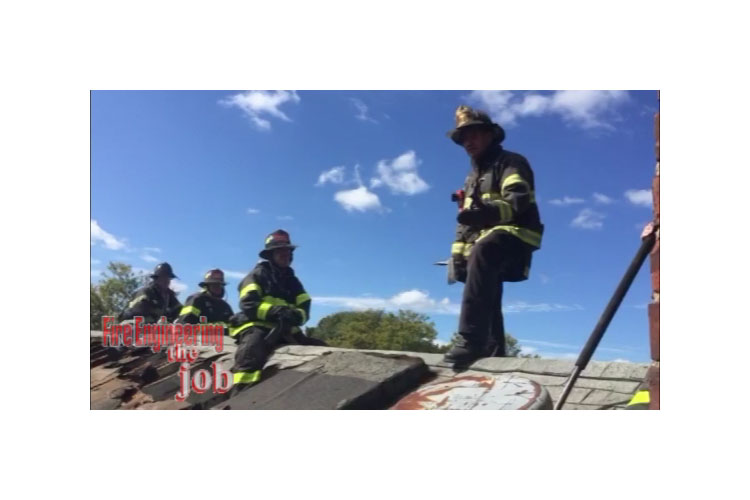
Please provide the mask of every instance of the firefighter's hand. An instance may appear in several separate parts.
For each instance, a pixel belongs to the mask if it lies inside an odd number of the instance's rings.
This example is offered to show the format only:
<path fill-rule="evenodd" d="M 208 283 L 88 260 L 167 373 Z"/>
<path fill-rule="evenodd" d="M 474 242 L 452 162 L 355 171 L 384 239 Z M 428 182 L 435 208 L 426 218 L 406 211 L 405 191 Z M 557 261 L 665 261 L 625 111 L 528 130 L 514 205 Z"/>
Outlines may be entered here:
<path fill-rule="evenodd" d="M 475 208 L 465 209 L 458 213 L 457 221 L 461 224 L 476 227 L 481 227 L 492 224 L 497 217 L 498 213 L 495 208 L 487 205 L 481 204 Z"/>
<path fill-rule="evenodd" d="M 452 255 L 448 268 L 448 283 L 452 284 L 456 282 L 460 282 L 465 283 L 467 275 L 467 263 L 465 257 L 458 255 Z"/>
<path fill-rule="evenodd" d="M 653 222 L 649 222 L 644 228 L 641 234 L 641 239 L 644 239 L 650 235 L 654 230 L 654 224 Z"/>
<path fill-rule="evenodd" d="M 294 308 L 285 306 L 274 306 L 279 308 L 274 312 L 279 321 L 283 321 L 285 324 L 293 326 L 300 326 L 303 321 L 303 317 L 300 311 Z"/>

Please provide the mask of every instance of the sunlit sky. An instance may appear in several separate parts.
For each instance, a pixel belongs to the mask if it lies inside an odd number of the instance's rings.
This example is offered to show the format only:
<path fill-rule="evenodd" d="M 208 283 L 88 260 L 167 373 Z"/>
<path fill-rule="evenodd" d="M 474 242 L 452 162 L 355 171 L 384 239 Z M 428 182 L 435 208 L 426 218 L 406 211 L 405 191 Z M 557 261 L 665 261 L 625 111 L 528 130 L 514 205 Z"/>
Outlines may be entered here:
<path fill-rule="evenodd" d="M 535 173 L 537 198 L 545 230 L 542 248 L 534 254 L 530 280 L 505 285 L 504 304 L 506 330 L 520 340 L 525 352 L 560 358 L 577 356 L 637 249 L 640 231 L 652 216 L 650 188 L 655 166 L 652 118 L 658 106 L 656 91 L 94 91 L 91 96 L 91 279 L 95 284 L 109 261 L 126 262 L 139 272 L 149 272 L 158 262 L 169 261 L 179 278 L 172 285 L 182 301 L 195 290 L 206 269 L 223 268 L 229 282 L 226 300 L 238 310 L 237 284 L 256 263 L 266 235 L 279 227 L 289 231 L 296 250 L 293 267 L 313 299 L 310 326 L 333 312 L 366 308 L 411 309 L 428 314 L 443 342 L 449 340 L 457 325 L 462 284 L 447 285 L 445 269 L 432 264 L 448 256 L 455 229 L 456 206 L 450 202 L 450 193 L 461 186 L 470 166 L 465 152 L 446 137 L 457 105 L 468 104 L 483 109 L 506 128 L 505 148 L 526 155 Z M 639 274 L 596 353 L 595 360 L 649 361 L 646 305 L 651 294 L 647 263 Z"/>

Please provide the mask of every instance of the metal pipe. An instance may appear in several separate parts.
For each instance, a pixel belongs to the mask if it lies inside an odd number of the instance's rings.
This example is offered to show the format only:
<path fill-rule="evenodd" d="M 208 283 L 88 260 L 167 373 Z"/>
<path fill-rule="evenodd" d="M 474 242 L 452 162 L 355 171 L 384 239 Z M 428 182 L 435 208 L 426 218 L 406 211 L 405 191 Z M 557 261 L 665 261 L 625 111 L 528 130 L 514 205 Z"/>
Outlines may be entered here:
<path fill-rule="evenodd" d="M 562 393 L 554 408 L 556 410 L 561 409 L 581 372 L 584 371 L 606 330 L 643 263 L 653 247 L 656 237 L 654 231 L 644 238 L 638 251 L 606 307 L 577 360 L 573 371 L 569 377 Z"/>

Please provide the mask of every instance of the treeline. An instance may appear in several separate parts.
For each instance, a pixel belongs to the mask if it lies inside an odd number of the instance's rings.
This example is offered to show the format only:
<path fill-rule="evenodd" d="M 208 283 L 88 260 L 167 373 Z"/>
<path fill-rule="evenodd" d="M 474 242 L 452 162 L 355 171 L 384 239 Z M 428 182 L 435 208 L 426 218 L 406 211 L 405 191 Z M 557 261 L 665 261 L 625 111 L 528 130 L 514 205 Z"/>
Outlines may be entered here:
<path fill-rule="evenodd" d="M 450 348 L 455 338 L 450 343 L 444 344 L 437 343 L 437 331 L 427 315 L 409 310 L 400 310 L 396 313 L 379 310 L 339 312 L 323 317 L 315 327 L 307 327 L 305 333 L 310 336 L 324 340 L 330 346 L 343 348 L 385 350 L 438 353 L 444 353 Z M 102 278 L 96 285 L 91 284 L 91 299 L 90 326 L 92 330 L 101 330 L 101 317 L 105 315 L 116 315 L 125 308 L 137 289 L 146 283 L 148 277 L 134 274 L 130 265 L 119 262 L 110 262 Z M 516 339 L 506 333 L 506 351 L 509 356 L 522 356 L 521 347 Z"/>

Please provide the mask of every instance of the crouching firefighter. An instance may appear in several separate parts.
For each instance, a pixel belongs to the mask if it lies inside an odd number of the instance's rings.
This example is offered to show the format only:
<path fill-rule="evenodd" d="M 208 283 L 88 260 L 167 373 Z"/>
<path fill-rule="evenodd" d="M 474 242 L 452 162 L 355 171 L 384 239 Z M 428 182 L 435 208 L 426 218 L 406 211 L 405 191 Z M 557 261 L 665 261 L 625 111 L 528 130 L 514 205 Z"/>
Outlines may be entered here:
<path fill-rule="evenodd" d="M 301 332 L 300 328 L 309 318 L 311 300 L 290 266 L 296 246 L 291 244 L 289 234 L 282 230 L 277 230 L 266 237 L 264 249 L 258 254 L 263 260 L 243 279 L 238 288 L 240 297 L 240 310 L 231 320 L 230 335 L 236 339 L 237 345 L 233 370 L 234 389 L 241 389 L 260 380 L 261 371 L 271 352 L 280 344 L 325 345 L 322 341 L 308 337 Z M 274 327 L 284 328 L 280 331 Z M 269 336 L 273 329 L 274 335 Z"/>
<path fill-rule="evenodd" d="M 171 280 L 178 277 L 173 273 L 171 265 L 165 262 L 157 265 L 150 276 L 151 282 L 146 286 L 138 290 L 126 309 L 118 317 L 118 321 L 127 321 L 139 316 L 143 317 L 145 323 L 157 323 L 163 315 L 170 322 L 177 318 L 179 312 L 182 307 L 174 291 L 169 288 Z"/>
<path fill-rule="evenodd" d="M 208 324 L 221 325 L 225 334 L 229 334 L 229 321 L 233 313 L 231 306 L 224 300 L 225 288 L 224 273 L 219 269 L 212 269 L 206 273 L 203 280 L 199 284 L 201 291 L 188 297 L 180 312 L 180 315 L 175 322 L 182 324 L 198 324 L 201 317 L 205 317 Z"/>
<path fill-rule="evenodd" d="M 498 124 L 492 122 L 487 114 L 467 106 L 459 106 L 455 113 L 456 127 L 447 134 L 457 144 L 463 147 L 471 159 L 471 169 L 465 181 L 457 223 L 456 239 L 452 246 L 449 281 L 461 281 L 465 283 L 462 300 L 457 342 L 445 356 L 444 361 L 458 365 L 467 365 L 481 357 L 491 355 L 504 355 L 505 337 L 501 306 L 503 282 L 516 282 L 528 279 L 532 252 L 540 248 L 543 229 L 535 199 L 534 175 L 528 162 L 522 155 L 502 149 L 505 132 Z"/>

